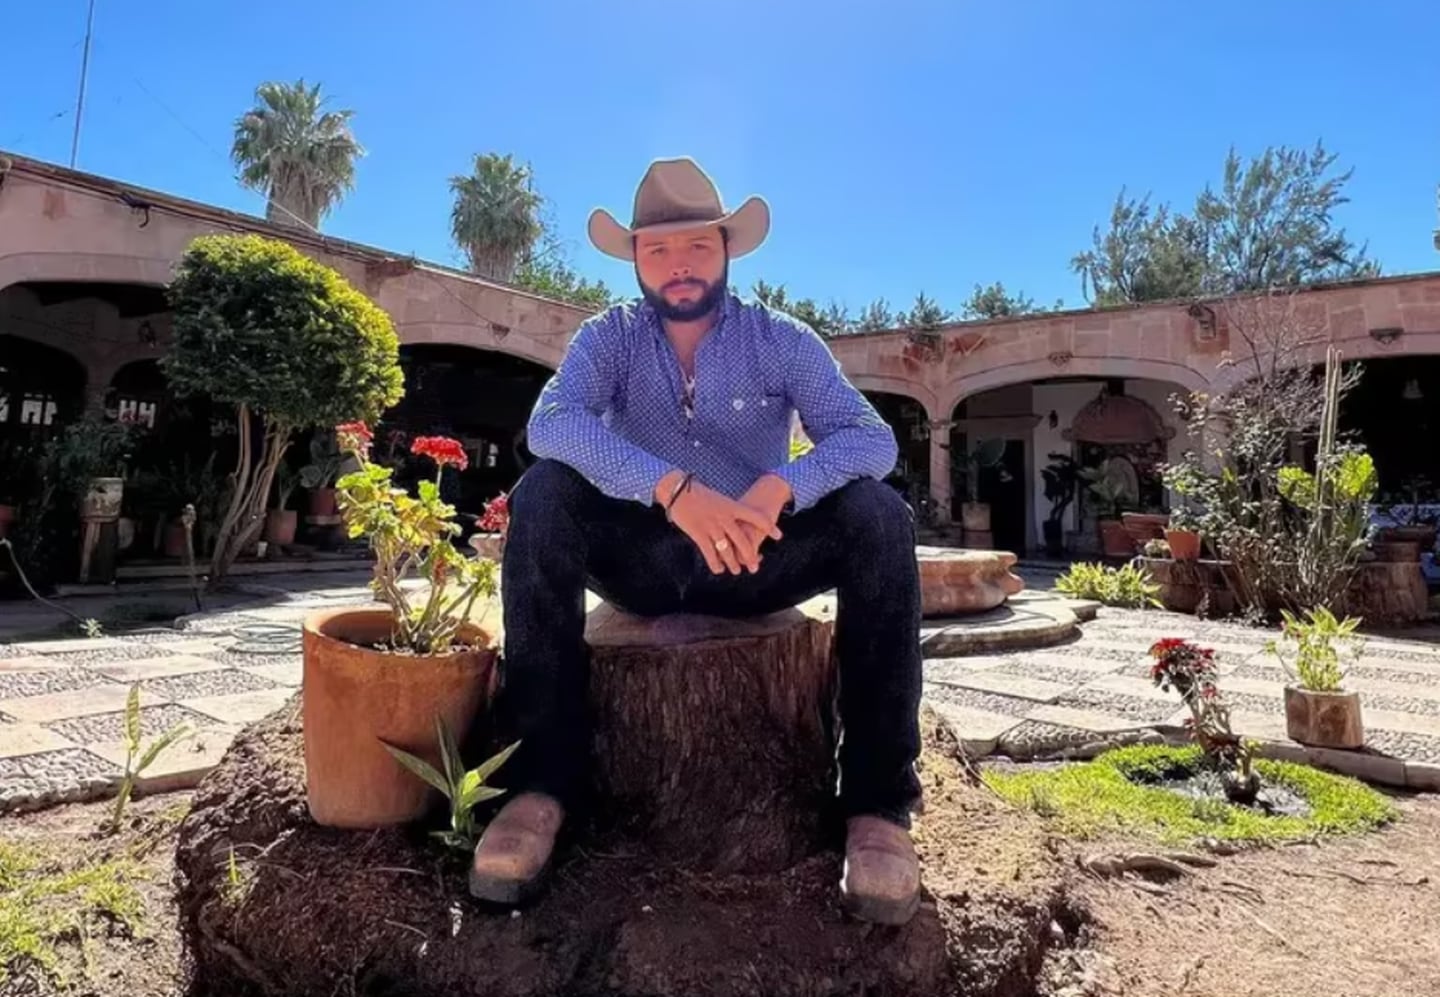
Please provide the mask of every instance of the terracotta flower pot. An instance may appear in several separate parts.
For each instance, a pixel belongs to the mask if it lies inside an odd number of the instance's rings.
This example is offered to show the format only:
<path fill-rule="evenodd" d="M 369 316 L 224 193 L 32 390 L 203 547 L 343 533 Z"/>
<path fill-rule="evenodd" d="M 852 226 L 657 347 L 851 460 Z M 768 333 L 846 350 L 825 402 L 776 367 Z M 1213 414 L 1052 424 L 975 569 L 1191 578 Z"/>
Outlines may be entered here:
<path fill-rule="evenodd" d="M 334 516 L 338 510 L 335 489 L 331 488 L 320 488 L 310 491 L 308 501 L 308 512 L 311 517 L 325 517 Z"/>
<path fill-rule="evenodd" d="M 1199 559 L 1201 547 L 1201 538 L 1199 533 L 1188 530 L 1174 530 L 1166 529 L 1165 538 L 1170 548 L 1172 559 L 1179 561 L 1194 561 Z"/>
<path fill-rule="evenodd" d="M 16 511 L 14 506 L 7 504 L 0 504 L 0 540 L 5 537 L 16 518 Z"/>
<path fill-rule="evenodd" d="M 1344 749 L 1358 749 L 1364 746 L 1364 732 L 1359 694 L 1355 692 L 1316 692 L 1288 685 L 1284 690 L 1284 701 L 1288 736 L 1299 743 L 1311 746 Z"/>
<path fill-rule="evenodd" d="M 989 503 L 975 503 L 967 502 L 962 504 L 962 526 L 965 532 L 988 533 L 991 529 L 991 509 Z"/>
<path fill-rule="evenodd" d="M 475 533 L 470 537 L 469 544 L 479 557 L 490 559 L 502 563 L 505 543 L 505 535 L 500 533 Z"/>
<path fill-rule="evenodd" d="M 1128 513 L 1122 513 L 1121 522 L 1135 547 L 1142 547 L 1147 540 L 1163 538 L 1168 517 L 1160 514 Z"/>
<path fill-rule="evenodd" d="M 495 650 L 490 647 L 490 636 L 477 627 L 465 627 L 462 636 L 476 648 L 432 656 L 385 653 L 373 647 L 391 636 L 390 611 L 354 608 L 317 612 L 303 622 L 303 734 L 308 805 L 312 818 L 322 825 L 350 828 L 370 828 L 405 823 L 422 817 L 439 794 L 398 763 L 383 746 L 384 742 L 418 755 L 443 771 L 436 731 L 436 716 L 441 716 L 458 741 L 462 741 L 483 706 L 491 699 L 497 674 Z"/>
<path fill-rule="evenodd" d="M 266 522 L 263 536 L 265 541 L 281 546 L 293 544 L 295 539 L 298 522 L 298 513 L 294 510 L 272 509 L 267 512 Z"/>
<path fill-rule="evenodd" d="M 1433 525 L 1406 525 L 1385 527 L 1376 532 L 1376 541 L 1384 543 L 1414 543 L 1418 545 L 1421 552 L 1428 552 L 1434 547 L 1438 528 Z"/>
<path fill-rule="evenodd" d="M 1123 558 L 1129 558 L 1135 554 L 1135 546 L 1133 540 L 1120 520 L 1100 520 L 1098 524 L 1103 554 L 1108 557 Z"/>
<path fill-rule="evenodd" d="M 163 553 L 165 557 L 182 559 L 187 555 L 186 532 L 182 522 L 175 521 L 165 527 L 163 543 Z"/>

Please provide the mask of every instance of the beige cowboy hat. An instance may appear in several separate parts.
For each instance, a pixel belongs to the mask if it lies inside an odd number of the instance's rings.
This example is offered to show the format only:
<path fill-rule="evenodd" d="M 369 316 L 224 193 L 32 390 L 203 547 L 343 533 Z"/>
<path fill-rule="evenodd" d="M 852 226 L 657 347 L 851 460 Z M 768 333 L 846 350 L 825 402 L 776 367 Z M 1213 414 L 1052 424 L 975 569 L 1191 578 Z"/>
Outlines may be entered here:
<path fill-rule="evenodd" d="M 641 232 L 661 233 L 703 226 L 723 227 L 727 234 L 728 255 L 735 259 L 757 249 L 767 236 L 770 223 L 769 207 L 762 198 L 752 196 L 732 212 L 726 212 L 715 184 L 691 158 L 656 160 L 651 165 L 636 190 L 631 224 L 627 228 L 605 209 L 596 209 L 589 218 L 588 233 L 593 244 L 607 255 L 626 260 L 634 260 L 634 237 Z"/>

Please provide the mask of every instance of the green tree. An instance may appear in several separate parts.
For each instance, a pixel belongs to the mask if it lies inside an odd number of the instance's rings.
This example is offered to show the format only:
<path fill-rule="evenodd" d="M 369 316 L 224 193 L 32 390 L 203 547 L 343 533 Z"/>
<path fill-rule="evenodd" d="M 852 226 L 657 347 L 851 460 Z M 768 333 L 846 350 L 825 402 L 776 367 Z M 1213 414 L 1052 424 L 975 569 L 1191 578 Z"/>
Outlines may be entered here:
<path fill-rule="evenodd" d="M 810 326 L 818 334 L 827 338 L 846 334 L 852 330 L 852 324 L 844 307 L 832 301 L 829 305 L 821 306 L 811 298 L 791 299 L 784 285 L 772 285 L 763 280 L 757 280 L 752 287 L 752 295 L 763 304 L 778 311 L 786 313 Z"/>
<path fill-rule="evenodd" d="M 222 579 L 237 556 L 258 538 L 273 478 L 295 431 L 359 420 L 374 421 L 403 395 L 403 378 L 398 362 L 398 338 L 389 316 L 333 270 L 316 263 L 286 243 L 255 236 L 214 235 L 195 239 L 182 257 L 169 291 L 173 317 L 173 342 L 162 363 L 171 384 L 182 394 L 207 394 L 213 401 L 235 406 L 238 428 L 238 457 L 228 506 L 221 523 L 209 572 L 212 587 Z"/>
<path fill-rule="evenodd" d="M 1311 150 L 1271 147 L 1247 163 L 1232 149 L 1227 155 L 1219 191 L 1207 187 L 1197 198 L 1192 215 L 1175 212 L 1165 205 L 1152 209 L 1148 198 L 1130 199 L 1122 189 L 1113 207 L 1108 230 L 1094 229 L 1091 248 L 1072 258 L 1072 269 L 1081 276 L 1086 295 L 1098 305 L 1230 294 L 1376 275 L 1380 268 L 1334 224 L 1333 211 L 1349 201 L 1343 192 L 1354 171 L 1333 172 L 1337 157 L 1318 143 Z"/>
<path fill-rule="evenodd" d="M 961 307 L 962 318 L 971 319 L 996 319 L 1038 313 L 1046 310 L 1036 305 L 1032 298 L 1022 293 L 1010 294 L 999 281 L 984 287 L 977 283 L 971 296 Z"/>
<path fill-rule="evenodd" d="M 319 84 L 309 88 L 302 79 L 294 84 L 267 82 L 256 88 L 256 105 L 236 120 L 232 154 L 243 184 L 268 196 L 266 219 L 277 225 L 316 229 L 320 221 L 353 186 L 355 160 L 365 153 L 350 130 L 351 110 L 325 111 Z"/>
<path fill-rule="evenodd" d="M 922 291 L 917 297 L 910 311 L 897 317 L 897 326 L 922 330 L 935 330 L 953 319 L 953 315 L 944 309 Z"/>
<path fill-rule="evenodd" d="M 516 163 L 512 155 L 476 154 L 470 175 L 451 177 L 450 185 L 454 198 L 451 220 L 452 236 L 467 255 L 471 271 L 482 277 L 508 282 L 513 279 L 522 262 L 528 259 L 545 231 L 540 214 L 544 199 L 535 191 L 530 166 Z"/>
<path fill-rule="evenodd" d="M 888 301 L 883 298 L 878 298 L 869 303 L 861 312 L 855 323 L 855 332 L 874 332 L 885 331 L 895 328 L 897 323 L 896 317 L 889 308 Z"/>

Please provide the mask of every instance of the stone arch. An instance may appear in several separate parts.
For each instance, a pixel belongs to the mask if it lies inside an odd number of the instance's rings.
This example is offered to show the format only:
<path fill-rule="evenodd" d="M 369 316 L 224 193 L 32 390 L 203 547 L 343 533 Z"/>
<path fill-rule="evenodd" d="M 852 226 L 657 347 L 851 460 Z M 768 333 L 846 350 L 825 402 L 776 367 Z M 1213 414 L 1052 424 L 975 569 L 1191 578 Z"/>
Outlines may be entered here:
<path fill-rule="evenodd" d="M 59 282 L 74 281 L 161 286 L 168 285 L 173 275 L 174 261 L 169 258 L 65 251 L 17 253 L 0 256 L 0 289 L 20 282 Z"/>
<path fill-rule="evenodd" d="M 852 385 L 864 393 L 880 392 L 908 397 L 919 403 L 932 421 L 945 418 L 945 412 L 938 407 L 936 393 L 928 386 L 920 382 L 892 376 L 864 373 L 846 374 Z"/>
<path fill-rule="evenodd" d="M 418 321 L 397 323 L 396 327 L 402 346 L 432 345 L 465 347 L 476 350 L 511 355 L 554 371 L 558 365 L 572 334 L 546 335 L 534 336 L 514 331 L 501 335 L 496 333 L 485 323 L 477 319 L 473 322 L 461 321 Z"/>
<path fill-rule="evenodd" d="M 1127 379 L 1158 381 L 1176 384 L 1188 391 L 1204 391 L 1211 386 L 1206 376 L 1185 364 L 1169 361 L 1095 357 L 1076 357 L 1060 368 L 1047 359 L 1011 364 L 980 371 L 951 382 L 940 394 L 947 404 L 943 411 L 949 413 L 968 397 L 993 389 L 1058 378 Z"/>

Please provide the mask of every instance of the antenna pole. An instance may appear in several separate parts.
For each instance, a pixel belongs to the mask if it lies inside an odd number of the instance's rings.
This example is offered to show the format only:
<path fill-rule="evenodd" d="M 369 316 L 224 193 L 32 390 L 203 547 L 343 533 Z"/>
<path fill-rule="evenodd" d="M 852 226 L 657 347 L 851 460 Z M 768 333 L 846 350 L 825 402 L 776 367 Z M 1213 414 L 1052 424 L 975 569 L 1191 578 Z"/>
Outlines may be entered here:
<path fill-rule="evenodd" d="M 86 30 L 83 53 L 70 160 L 70 166 L 73 170 L 76 167 L 88 73 L 95 6 L 95 0 L 89 0 Z"/>

